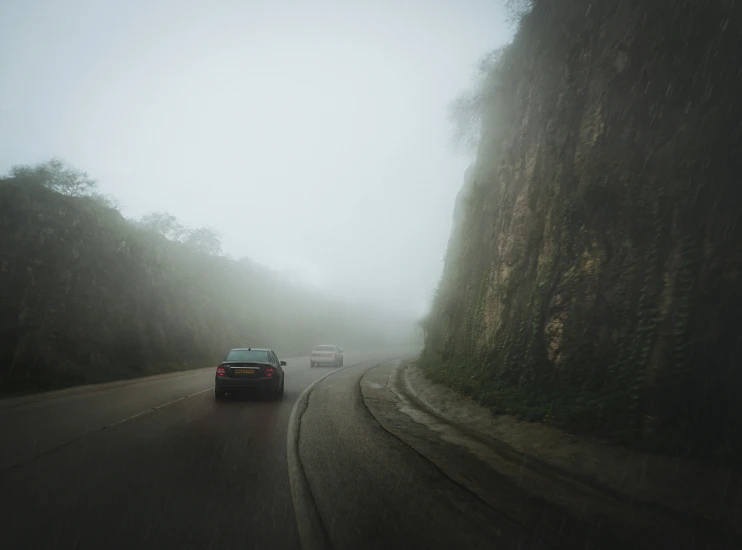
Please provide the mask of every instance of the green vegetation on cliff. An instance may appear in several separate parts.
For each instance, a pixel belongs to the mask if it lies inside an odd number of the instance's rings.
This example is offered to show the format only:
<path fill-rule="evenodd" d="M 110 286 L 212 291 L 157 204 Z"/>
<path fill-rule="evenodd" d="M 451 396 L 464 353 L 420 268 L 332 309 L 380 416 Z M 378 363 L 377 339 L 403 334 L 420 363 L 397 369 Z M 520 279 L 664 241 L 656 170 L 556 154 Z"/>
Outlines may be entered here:
<path fill-rule="evenodd" d="M 739 38 L 742 33 L 742 6 L 730 1 L 636 2 L 569 0 L 537 0 L 521 21 L 515 41 L 487 63 L 481 89 L 466 104 L 477 109 L 481 130 L 477 158 L 461 202 L 462 220 L 454 227 L 442 279 L 432 311 L 425 323 L 426 347 L 422 363 L 436 380 L 444 381 L 500 412 L 554 423 L 568 429 L 658 451 L 731 462 L 742 457 L 742 375 L 738 316 L 742 310 L 741 162 L 742 76 L 738 66 Z"/>
<path fill-rule="evenodd" d="M 127 220 L 104 198 L 97 194 L 95 182 L 82 173 L 54 161 L 34 167 L 17 167 L 10 178 L 0 181 L 0 392 L 6 394 L 103 381 L 215 364 L 231 346 L 270 346 L 283 356 L 305 355 L 317 342 L 337 342 L 349 349 L 399 344 L 411 333 L 403 319 L 390 319 L 378 312 L 355 310 L 279 280 L 272 271 L 248 261 L 234 261 L 214 254 L 219 250 L 218 236 L 207 228 L 192 230 L 181 228 L 176 241 L 163 237 L 163 215 L 148 216 L 138 224 Z"/>

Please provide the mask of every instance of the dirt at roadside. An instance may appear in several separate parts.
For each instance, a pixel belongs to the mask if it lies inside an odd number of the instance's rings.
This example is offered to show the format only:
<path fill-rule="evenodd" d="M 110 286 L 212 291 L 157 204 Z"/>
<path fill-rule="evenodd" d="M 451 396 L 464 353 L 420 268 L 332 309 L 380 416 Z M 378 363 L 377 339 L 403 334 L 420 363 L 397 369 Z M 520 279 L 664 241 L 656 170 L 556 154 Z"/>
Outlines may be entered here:
<path fill-rule="evenodd" d="M 693 461 L 641 453 L 568 434 L 547 425 L 519 421 L 513 417 L 492 415 L 491 411 L 439 384 L 432 383 L 413 363 L 402 367 L 398 383 L 421 404 L 439 417 L 466 430 L 484 440 L 505 444 L 515 452 L 535 459 L 553 469 L 562 477 L 570 478 L 609 494 L 660 507 L 694 517 L 742 537 L 742 475 L 728 470 L 706 466 Z"/>

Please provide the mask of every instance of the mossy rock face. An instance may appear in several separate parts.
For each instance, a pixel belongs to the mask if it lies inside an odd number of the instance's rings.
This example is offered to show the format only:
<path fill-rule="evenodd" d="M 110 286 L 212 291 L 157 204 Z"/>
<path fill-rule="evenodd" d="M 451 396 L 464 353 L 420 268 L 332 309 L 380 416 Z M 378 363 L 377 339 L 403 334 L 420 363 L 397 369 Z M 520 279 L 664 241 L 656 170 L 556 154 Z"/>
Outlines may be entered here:
<path fill-rule="evenodd" d="M 736 427 L 742 416 L 738 311 L 742 311 L 742 224 L 737 222 L 742 206 L 740 134 L 742 78 L 733 55 L 735 38 L 742 30 L 742 7 L 722 2 L 691 2 L 671 7 L 660 1 L 616 3 L 610 9 L 585 0 L 537 1 L 486 81 L 492 84 L 482 116 L 483 135 L 477 160 L 468 176 L 478 184 L 468 190 L 469 203 L 452 234 L 444 273 L 428 323 L 427 357 L 454 363 L 481 364 L 460 389 L 501 412 L 508 411 L 528 419 L 544 420 L 630 445 L 730 463 L 742 457 L 742 434 Z M 448 384 L 459 385 L 455 369 L 440 369 Z"/>

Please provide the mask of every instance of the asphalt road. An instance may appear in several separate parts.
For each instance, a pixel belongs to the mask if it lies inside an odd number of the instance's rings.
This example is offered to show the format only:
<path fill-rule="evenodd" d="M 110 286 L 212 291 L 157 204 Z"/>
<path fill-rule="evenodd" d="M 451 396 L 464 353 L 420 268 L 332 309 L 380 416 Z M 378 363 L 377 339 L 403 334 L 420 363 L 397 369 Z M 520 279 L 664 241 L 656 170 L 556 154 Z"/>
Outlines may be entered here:
<path fill-rule="evenodd" d="M 0 401 L 0 496 L 0 549 L 166 549 L 301 548 L 302 538 L 297 526 L 287 455 L 287 438 L 292 408 L 304 389 L 326 374 L 335 372 L 314 385 L 299 419 L 298 453 L 311 498 L 302 504 L 318 513 L 320 528 L 334 549 L 417 548 L 544 548 L 543 543 L 497 513 L 443 475 L 437 468 L 382 428 L 363 405 L 358 384 L 363 374 L 382 360 L 400 353 L 345 354 L 346 369 L 310 368 L 307 357 L 288 359 L 284 400 L 276 402 L 245 398 L 216 402 L 213 396 L 213 369 L 76 393 L 64 393 L 35 402 Z"/>
<path fill-rule="evenodd" d="M 483 502 L 442 473 L 438 468 L 384 429 L 370 413 L 363 401 L 359 384 L 365 373 L 378 363 L 366 363 L 342 370 L 318 383 L 309 396 L 307 408 L 302 416 L 299 443 L 299 454 L 312 497 L 331 547 L 338 549 L 369 550 L 384 549 L 496 549 L 509 550 L 544 549 L 552 547 Z M 412 420 L 400 420 L 411 425 Z"/>
<path fill-rule="evenodd" d="M 293 403 L 305 387 L 333 369 L 328 367 L 309 368 L 308 357 L 288 359 L 284 400 L 277 402 L 248 398 L 214 402 L 212 369 L 89 392 L 12 406 L 0 401 L 0 492 L 1 498 L 0 549 L 190 548 L 194 549 L 299 548 L 299 542 L 287 471 L 286 453 L 287 425 Z M 385 355 L 347 353 L 345 364 Z"/>

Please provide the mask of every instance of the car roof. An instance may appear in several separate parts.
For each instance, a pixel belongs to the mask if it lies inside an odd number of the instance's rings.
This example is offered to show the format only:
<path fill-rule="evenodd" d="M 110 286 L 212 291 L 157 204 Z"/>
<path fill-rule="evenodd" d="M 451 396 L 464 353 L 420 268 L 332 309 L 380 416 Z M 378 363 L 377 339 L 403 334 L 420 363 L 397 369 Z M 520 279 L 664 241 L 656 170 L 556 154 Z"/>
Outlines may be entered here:
<path fill-rule="evenodd" d="M 250 348 L 246 348 L 242 347 L 243 348 L 233 348 L 229 350 L 232 351 L 249 350 L 254 351 L 273 351 L 268 348 L 253 348 L 255 347 Z"/>

